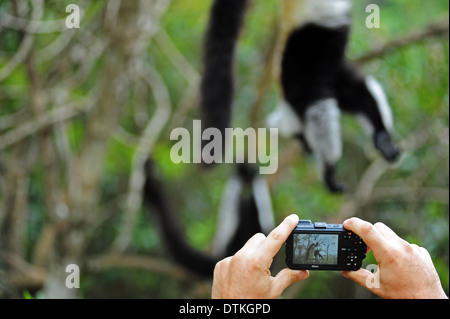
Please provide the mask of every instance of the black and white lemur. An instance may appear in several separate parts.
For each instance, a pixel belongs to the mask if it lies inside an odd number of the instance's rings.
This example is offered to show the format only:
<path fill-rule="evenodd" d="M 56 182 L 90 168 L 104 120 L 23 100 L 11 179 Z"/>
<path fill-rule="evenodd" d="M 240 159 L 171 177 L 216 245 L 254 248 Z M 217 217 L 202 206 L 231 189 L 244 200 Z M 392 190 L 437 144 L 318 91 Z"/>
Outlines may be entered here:
<path fill-rule="evenodd" d="M 282 36 L 283 54 L 280 67 L 280 79 L 284 100 L 274 113 L 270 115 L 267 122 L 268 126 L 279 128 L 281 134 L 299 138 L 305 149 L 315 154 L 322 169 L 322 177 L 330 192 L 342 192 L 343 186 L 335 180 L 336 166 L 342 155 L 342 144 L 340 124 L 340 110 L 356 115 L 364 124 L 372 136 L 374 144 L 386 160 L 395 161 L 400 153 L 392 141 L 393 119 L 392 112 L 381 85 L 373 78 L 364 75 L 346 60 L 345 55 L 351 24 L 352 0 L 279 0 L 283 9 Z M 215 127 L 222 131 L 231 125 L 231 120 L 234 82 L 233 77 L 234 58 L 240 30 L 250 0 L 214 0 L 205 51 L 205 67 L 201 90 L 202 96 L 201 110 L 204 127 Z"/>
<path fill-rule="evenodd" d="M 341 157 L 342 147 L 340 128 L 340 109 L 354 114 L 366 123 L 373 137 L 375 145 L 387 160 L 394 161 L 399 153 L 392 141 L 390 133 L 393 127 L 392 113 L 381 87 L 373 78 L 364 76 L 345 59 L 345 51 L 349 36 L 351 0 L 279 0 L 284 10 L 281 43 L 285 46 L 280 64 L 280 78 L 285 100 L 269 118 L 269 125 L 280 129 L 281 133 L 299 138 L 319 159 L 323 167 L 324 182 L 332 192 L 342 191 L 342 186 L 335 181 L 334 173 L 336 164 Z M 165 244 L 176 262 L 199 275 L 208 277 L 212 276 L 216 262 L 237 252 L 251 236 L 258 232 L 269 233 L 274 226 L 269 190 L 265 180 L 246 165 L 239 166 L 237 174 L 228 181 L 219 214 L 219 220 L 214 247 L 215 253 L 210 255 L 198 251 L 188 244 L 170 196 L 165 189 L 165 185 L 158 176 L 155 164 L 150 160 L 147 164 L 147 177 L 145 191 L 146 203 L 156 215 L 160 223 Z M 211 12 L 204 53 L 204 69 L 201 90 L 202 128 L 214 127 L 224 132 L 231 124 L 234 85 L 233 72 L 236 48 L 247 8 L 250 0 L 215 0 Z"/>

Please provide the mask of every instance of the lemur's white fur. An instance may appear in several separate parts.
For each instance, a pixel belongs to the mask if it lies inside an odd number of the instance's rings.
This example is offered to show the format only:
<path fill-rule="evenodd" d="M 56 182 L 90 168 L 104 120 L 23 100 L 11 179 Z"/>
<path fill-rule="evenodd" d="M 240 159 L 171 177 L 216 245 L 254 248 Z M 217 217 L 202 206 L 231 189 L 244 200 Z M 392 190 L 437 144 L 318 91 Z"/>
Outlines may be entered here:
<path fill-rule="evenodd" d="M 316 156 L 322 164 L 332 164 L 338 161 L 342 155 L 342 143 L 340 123 L 340 111 L 336 100 L 331 98 L 317 101 L 308 108 L 305 115 L 305 122 L 304 133 L 306 140 Z"/>
<path fill-rule="evenodd" d="M 269 187 L 266 179 L 260 176 L 253 179 L 253 192 L 256 204 L 258 211 L 259 222 L 262 229 L 266 234 L 270 233 L 273 229 L 275 225 L 273 208 L 270 193 Z"/>
<path fill-rule="evenodd" d="M 292 11 L 292 21 L 296 22 L 291 26 L 295 28 L 313 22 L 323 27 L 334 28 L 350 24 L 351 22 L 350 16 L 352 7 L 352 0 L 286 0 Z"/>
<path fill-rule="evenodd" d="M 219 208 L 218 221 L 218 230 L 217 228 L 213 244 L 213 252 L 215 256 L 224 256 L 226 249 L 238 226 L 239 220 L 239 213 L 240 197 L 242 189 L 242 182 L 240 178 L 236 176 L 232 176 L 228 181 L 226 185 L 224 194 Z"/>
<path fill-rule="evenodd" d="M 268 117 L 267 126 L 273 128 L 278 128 L 280 133 L 284 136 L 289 137 L 298 134 L 303 134 L 312 150 L 322 164 L 327 163 L 334 163 L 339 160 L 342 155 L 342 144 L 340 124 L 340 111 L 336 100 L 331 98 L 317 101 L 309 107 L 305 115 L 305 123 L 303 126 L 298 116 L 293 110 L 290 105 L 283 101 L 278 106 L 276 110 Z"/>
<path fill-rule="evenodd" d="M 243 180 L 238 176 L 233 176 L 227 182 L 220 206 L 219 211 L 218 229 L 216 230 L 216 234 L 213 245 L 213 252 L 215 256 L 223 256 L 239 225 L 240 215 L 239 206 L 241 202 L 241 196 L 243 188 Z M 259 223 L 262 229 L 267 234 L 271 232 L 275 226 L 274 216 L 269 188 L 266 179 L 260 176 L 256 176 L 253 180 L 252 187 L 254 197 L 258 211 Z"/>
<path fill-rule="evenodd" d="M 380 114 L 384 125 L 389 133 L 392 133 L 394 123 L 392 110 L 391 109 L 387 98 L 381 85 L 375 78 L 371 77 L 367 77 L 366 81 L 366 85 L 368 89 L 372 96 L 375 100 Z M 358 114 L 357 118 L 362 126 L 367 132 L 369 136 L 373 135 L 375 131 L 373 126 L 369 119 L 364 114 Z"/>
<path fill-rule="evenodd" d="M 393 129 L 394 123 L 392 110 L 389 104 L 388 100 L 382 87 L 380 83 L 373 77 L 369 76 L 366 80 L 367 87 L 371 93 L 377 103 L 383 122 L 383 123 L 387 130 L 391 133 Z"/>
<path fill-rule="evenodd" d="M 298 116 L 287 102 L 282 100 L 276 109 L 267 119 L 267 126 L 270 128 L 278 128 L 280 134 L 286 137 L 290 137 L 300 133 L 302 133 L 302 124 Z"/>

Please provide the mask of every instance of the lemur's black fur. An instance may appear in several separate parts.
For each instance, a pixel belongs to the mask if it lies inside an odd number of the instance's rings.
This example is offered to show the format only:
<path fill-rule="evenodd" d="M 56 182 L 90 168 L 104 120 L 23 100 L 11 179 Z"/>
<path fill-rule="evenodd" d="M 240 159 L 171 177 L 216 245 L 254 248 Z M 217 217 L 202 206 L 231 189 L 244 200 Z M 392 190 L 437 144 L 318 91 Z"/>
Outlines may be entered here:
<path fill-rule="evenodd" d="M 223 138 L 225 135 L 225 128 L 231 127 L 232 106 L 234 94 L 234 60 L 237 44 L 241 28 L 249 0 L 215 0 L 210 15 L 210 20 L 206 36 L 204 51 L 204 68 L 201 86 L 201 103 L 202 125 L 205 129 L 212 127 L 217 128 L 221 131 Z M 208 141 L 203 141 L 204 145 Z"/>
<path fill-rule="evenodd" d="M 364 76 L 352 65 L 348 62 L 344 61 L 341 66 L 336 82 L 336 95 L 341 109 L 355 115 L 362 115 L 370 120 L 372 126 L 374 131 L 373 138 L 375 147 L 380 151 L 382 155 L 387 161 L 392 162 L 396 160 L 400 154 L 399 150 L 392 141 L 389 131 L 383 122 L 383 119 L 377 106 L 377 103 L 367 87 Z"/>
<path fill-rule="evenodd" d="M 281 80 L 285 98 L 296 112 L 303 119 L 305 116 L 305 112 L 310 105 L 320 99 L 335 98 L 335 84 L 344 56 L 349 33 L 349 27 L 341 27 L 337 29 L 331 29 L 312 24 L 308 24 L 301 28 L 293 31 L 289 37 L 285 48 L 282 63 L 282 67 Z"/>
<path fill-rule="evenodd" d="M 345 54 L 350 32 L 350 23 L 333 26 L 325 25 L 321 22 L 312 21 L 295 29 L 289 34 L 284 51 L 281 69 L 281 82 L 285 100 L 298 117 L 302 127 L 293 134 L 302 141 L 306 149 L 318 157 L 323 167 L 323 180 L 331 192 L 340 192 L 344 189 L 335 179 L 336 165 L 341 156 L 341 144 L 339 116 L 341 110 L 360 116 L 370 124 L 375 146 L 388 161 L 395 161 L 399 153 L 390 136 L 391 127 L 386 127 L 383 117 L 382 106 L 378 104 L 377 98 L 369 88 L 368 79 L 346 60 Z M 233 89 L 233 68 L 235 52 L 241 26 L 249 0 L 216 0 L 213 6 L 206 44 L 205 55 L 205 66 L 201 91 L 202 97 L 201 112 L 205 127 L 215 127 L 223 131 L 230 123 L 232 111 Z M 279 126 L 286 125 L 279 122 Z"/>

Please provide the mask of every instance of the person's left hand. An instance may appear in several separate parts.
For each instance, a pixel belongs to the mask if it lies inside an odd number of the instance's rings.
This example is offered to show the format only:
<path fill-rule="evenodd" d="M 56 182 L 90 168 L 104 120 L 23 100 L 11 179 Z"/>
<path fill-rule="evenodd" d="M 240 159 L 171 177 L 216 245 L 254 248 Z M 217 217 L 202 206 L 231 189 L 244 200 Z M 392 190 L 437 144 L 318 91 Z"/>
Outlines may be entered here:
<path fill-rule="evenodd" d="M 300 218 L 296 215 L 291 215 L 284 220 L 275 230 L 271 232 L 267 238 L 262 234 L 258 234 L 251 238 L 246 244 L 235 256 L 227 258 L 217 264 L 214 273 L 214 279 L 212 291 L 212 299 L 274 299 L 279 298 L 286 288 L 298 281 L 308 278 L 310 272 L 306 271 L 295 271 L 287 268 L 283 270 L 275 277 L 271 276 L 270 267 L 274 258 L 298 223 Z"/>

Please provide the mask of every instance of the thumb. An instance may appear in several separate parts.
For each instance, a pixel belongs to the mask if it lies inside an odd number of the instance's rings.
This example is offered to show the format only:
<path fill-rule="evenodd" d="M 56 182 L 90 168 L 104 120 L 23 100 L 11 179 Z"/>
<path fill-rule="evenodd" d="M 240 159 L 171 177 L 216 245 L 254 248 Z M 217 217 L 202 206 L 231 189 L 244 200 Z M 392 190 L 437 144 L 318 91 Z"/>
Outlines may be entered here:
<path fill-rule="evenodd" d="M 287 268 L 281 271 L 273 280 L 272 289 L 272 295 L 276 298 L 280 297 L 283 292 L 291 285 L 301 280 L 303 280 L 309 277 L 309 271 L 298 271 Z"/>
<path fill-rule="evenodd" d="M 366 282 L 369 275 L 373 274 L 369 271 L 365 269 L 362 268 L 357 271 L 344 271 L 342 272 L 343 276 L 352 280 L 359 285 L 366 288 L 370 290 L 367 286 Z"/>

